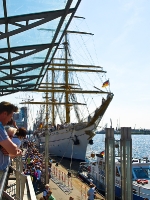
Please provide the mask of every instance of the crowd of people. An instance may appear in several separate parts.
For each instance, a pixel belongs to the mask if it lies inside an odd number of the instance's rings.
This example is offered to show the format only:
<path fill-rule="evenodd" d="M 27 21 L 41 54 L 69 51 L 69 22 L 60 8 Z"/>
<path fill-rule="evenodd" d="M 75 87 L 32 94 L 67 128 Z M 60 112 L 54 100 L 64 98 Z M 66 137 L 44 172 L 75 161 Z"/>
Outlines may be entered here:
<path fill-rule="evenodd" d="M 44 179 L 46 170 L 45 169 L 45 160 L 44 155 L 39 153 L 39 151 L 36 147 L 36 145 L 32 142 L 28 142 L 27 147 L 27 149 L 24 156 L 25 156 L 25 161 L 23 166 L 23 170 L 25 175 L 30 175 L 32 180 L 33 186 L 35 193 L 41 192 L 41 189 L 43 189 L 43 185 L 42 176 L 44 181 Z M 43 192 L 43 196 L 41 199 L 51 200 L 55 200 L 54 196 L 52 194 L 52 190 L 51 192 L 49 184 L 46 184 L 44 189 Z M 48 168 L 48 172 L 47 176 L 49 177 L 50 180 L 51 176 L 51 168 L 52 164 L 50 160 L 49 162 Z"/>
<path fill-rule="evenodd" d="M 5 171 L 9 167 L 8 176 L 6 181 L 8 184 L 8 180 L 11 168 L 12 163 L 12 159 L 13 159 L 19 156 L 22 156 L 23 150 L 21 144 L 22 144 L 22 140 L 26 138 L 27 131 L 24 127 L 20 127 L 18 128 L 16 123 L 13 119 L 13 114 L 18 111 L 18 107 L 8 102 L 2 101 L 4 102 L 0 102 L 0 164 L 1 162 L 0 169 L 1 171 Z M 23 164 L 23 171 L 22 173 L 26 175 L 30 175 L 35 193 L 37 193 L 43 186 L 41 179 L 42 176 L 45 175 L 45 164 L 43 155 L 39 153 L 39 152 L 34 143 L 26 140 L 24 144 L 26 148 L 25 153 L 24 151 L 25 160 Z M 52 192 L 50 189 L 49 184 L 47 184 L 43 192 L 43 197 L 41 198 L 48 200 L 55 200 L 54 195 L 53 197 Z M 51 169 L 51 162 L 49 162 L 48 171 L 48 175 L 50 179 Z M 4 188 L 7 189 L 7 187 Z"/>
<path fill-rule="evenodd" d="M 11 160 L 16 157 L 22 155 L 22 151 L 21 147 L 22 141 L 26 137 L 27 131 L 24 127 L 17 127 L 16 123 L 13 119 L 13 113 L 18 111 L 18 108 L 14 105 L 8 102 L 4 101 L 0 103 L 0 163 L 1 161 L 0 170 L 1 170 L 5 171 L 11 164 Z M 26 140 L 24 144 L 26 148 L 26 150 L 24 154 L 25 159 L 23 165 L 23 173 L 26 175 L 30 175 L 35 193 L 40 192 L 42 187 L 43 188 L 42 176 L 45 176 L 45 164 L 44 155 L 40 154 L 34 143 L 30 141 Z M 52 191 L 50 188 L 49 184 L 46 184 L 43 190 L 43 197 L 40 198 L 40 200 L 56 200 L 52 193 Z M 95 187 L 92 183 L 87 193 L 88 197 L 88 200 L 92 200 L 94 199 L 95 191 Z M 51 176 L 51 168 L 52 164 L 53 163 L 49 162 L 48 169 L 48 173 L 49 179 Z"/>

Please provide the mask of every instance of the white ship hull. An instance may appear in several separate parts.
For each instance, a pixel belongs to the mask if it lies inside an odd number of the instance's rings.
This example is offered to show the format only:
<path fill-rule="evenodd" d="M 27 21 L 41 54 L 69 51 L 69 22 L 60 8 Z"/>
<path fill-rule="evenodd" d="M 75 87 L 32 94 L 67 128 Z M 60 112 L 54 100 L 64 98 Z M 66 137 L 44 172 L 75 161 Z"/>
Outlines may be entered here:
<path fill-rule="evenodd" d="M 85 123 L 80 124 L 72 125 L 71 125 L 62 129 L 49 132 L 50 133 L 49 138 L 49 153 L 58 156 L 66 158 L 71 158 L 79 160 L 85 160 L 86 154 L 87 146 L 89 143 L 89 142 L 95 134 L 91 131 L 94 129 L 94 125 L 91 126 L 87 128 L 83 128 L 81 127 L 85 127 Z M 41 144 L 44 148 L 45 142 L 45 137 L 41 135 L 39 138 L 40 145 Z M 79 142 L 79 144 L 75 144 L 76 138 Z"/>

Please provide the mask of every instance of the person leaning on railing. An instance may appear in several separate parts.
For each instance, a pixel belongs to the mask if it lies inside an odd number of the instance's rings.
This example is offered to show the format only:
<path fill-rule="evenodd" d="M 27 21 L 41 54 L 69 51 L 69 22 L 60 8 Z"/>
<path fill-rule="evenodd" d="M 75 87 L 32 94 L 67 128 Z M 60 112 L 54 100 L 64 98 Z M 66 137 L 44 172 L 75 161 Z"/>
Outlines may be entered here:
<path fill-rule="evenodd" d="M 22 153 L 22 151 L 18 148 L 16 144 L 14 144 L 8 136 L 8 135 L 4 127 L 11 119 L 13 115 L 13 113 L 18 111 L 18 108 L 12 104 L 4 101 L 0 103 L 0 145 L 4 148 L 0 148 L 0 170 L 5 170 L 10 163 L 10 157 L 20 156 Z M 6 151 L 7 152 L 3 153 L 2 149 L 5 149 Z"/>
<path fill-rule="evenodd" d="M 12 139 L 12 140 L 19 148 L 21 145 L 21 141 L 26 138 L 27 131 L 26 130 L 24 127 L 19 127 L 21 128 L 18 128 L 13 138 Z"/>

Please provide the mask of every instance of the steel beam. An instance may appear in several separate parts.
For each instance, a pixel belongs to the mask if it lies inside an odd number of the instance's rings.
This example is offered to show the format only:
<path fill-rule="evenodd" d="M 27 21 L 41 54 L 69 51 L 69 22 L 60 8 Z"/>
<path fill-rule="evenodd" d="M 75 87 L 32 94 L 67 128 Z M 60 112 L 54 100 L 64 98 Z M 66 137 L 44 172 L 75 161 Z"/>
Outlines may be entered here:
<path fill-rule="evenodd" d="M 13 70 L 18 69 L 29 68 L 33 69 L 37 69 L 38 67 L 42 67 L 43 63 L 44 62 L 39 62 L 41 63 L 29 63 L 25 64 L 27 63 L 23 64 L 16 64 L 14 65 L 13 63 L 12 69 L 15 69 Z M 0 70 L 3 70 L 10 69 L 10 65 L 1 65 L 0 68 Z M 45 63 L 48 64 L 50 63 Z"/>
<path fill-rule="evenodd" d="M 122 127 L 121 130 L 121 138 L 120 142 L 121 146 L 121 186 L 122 196 L 122 200 L 132 200 L 133 198 L 132 181 L 132 145 L 131 132 L 131 128 L 126 127 Z"/>
<path fill-rule="evenodd" d="M 74 13 L 73 11 L 68 21 L 62 34 L 59 40 L 59 45 L 60 43 L 61 42 L 63 37 L 64 37 L 65 33 L 66 32 L 69 25 L 71 21 L 74 16 L 75 12 L 76 11 L 78 7 L 81 2 L 81 0 L 78 0 L 74 9 Z M 58 25 L 57 30 L 55 33 L 55 35 L 54 35 L 52 43 L 55 41 L 61 29 L 61 27 L 64 21 L 66 16 L 62 16 L 62 17 Z M 67 13 L 72 3 L 72 0 L 68 1 L 65 9 L 65 10 L 67 16 Z M 54 57 L 57 50 L 58 46 L 57 46 L 54 51 L 51 57 L 50 64 L 52 61 L 52 60 Z M 45 61 L 46 63 L 48 59 L 51 52 L 50 50 L 47 54 L 46 59 L 45 57 Z M 39 81 L 40 80 L 37 80 L 37 84 Z M 43 79 L 39 82 L 41 83 Z M 41 73 L 43 72 L 42 70 Z M 45 71 L 45 73 L 44 76 L 46 73 Z"/>
<path fill-rule="evenodd" d="M 39 52 L 48 48 L 49 49 L 51 50 L 53 47 L 58 45 L 58 43 L 53 43 L 55 44 L 49 44 L 43 45 L 45 44 L 39 45 L 32 45 L 20 47 L 16 47 L 10 48 L 10 50 L 12 53 L 16 53 L 12 51 L 14 50 L 17 51 L 33 50 L 32 51 L 25 53 L 24 51 L 24 54 L 19 55 L 10 59 L 5 60 L 0 62 L 0 65 L 6 64 L 6 63 L 18 60 L 22 58 L 24 58 L 31 55 Z M 6 48 L 2 49 L 0 49 L 0 53 L 5 53 L 9 50 Z M 44 63 L 43 64 L 44 66 Z"/>
<path fill-rule="evenodd" d="M 106 130 L 105 147 L 105 163 L 106 167 L 105 172 L 105 183 L 106 181 L 105 194 L 106 200 L 115 200 L 115 156 L 114 139 L 114 129 L 112 128 L 107 128 L 104 130 Z"/>
<path fill-rule="evenodd" d="M 10 17 L 7 17 L 7 21 L 6 18 L 0 18 L 0 24 L 12 24 L 18 26 L 19 28 L 5 33 L 1 33 L 0 38 L 1 39 L 3 39 L 25 31 L 31 29 L 35 27 L 53 20 L 66 14 L 65 10 L 64 9 L 62 10 L 52 11 L 39 13 L 23 15 Z M 69 14 L 75 12 L 75 10 L 76 9 L 72 8 L 70 9 L 69 9 L 67 14 Z M 22 22 L 25 21 L 26 23 L 26 25 L 18 24 L 15 22 Z M 34 22 L 30 24 L 29 23 L 30 20 L 36 20 L 39 19 L 39 21 Z"/>

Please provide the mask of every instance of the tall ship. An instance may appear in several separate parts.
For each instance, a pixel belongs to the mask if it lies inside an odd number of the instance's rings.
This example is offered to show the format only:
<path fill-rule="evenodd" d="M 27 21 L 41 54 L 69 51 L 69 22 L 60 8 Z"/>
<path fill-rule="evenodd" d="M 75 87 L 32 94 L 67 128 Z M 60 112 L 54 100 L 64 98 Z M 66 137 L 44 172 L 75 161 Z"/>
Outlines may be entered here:
<path fill-rule="evenodd" d="M 113 93 L 110 90 L 109 80 L 106 76 L 106 71 L 103 70 L 103 67 L 94 65 L 86 59 L 84 57 L 86 53 L 84 51 L 84 55 L 82 58 L 81 52 L 82 48 L 80 40 L 74 38 L 75 45 L 77 50 L 72 49 L 71 35 L 82 38 L 83 40 L 83 35 L 86 37 L 92 37 L 93 34 L 85 32 L 77 31 L 67 30 L 63 39 L 52 61 L 49 66 L 45 79 L 40 86 L 39 89 L 44 94 L 43 98 L 43 102 L 32 102 L 32 104 L 41 104 L 40 109 L 37 113 L 37 117 L 34 126 L 34 135 L 38 144 L 44 147 L 46 141 L 45 136 L 49 133 L 49 153 L 57 156 L 81 160 L 85 160 L 86 156 L 87 147 L 93 144 L 93 138 L 96 130 L 113 97 Z M 78 57 L 78 53 L 81 63 L 73 61 Z M 73 16 L 77 19 L 82 18 L 77 16 Z M 42 31 L 48 31 L 47 29 Z M 49 132 L 46 132 L 47 128 Z"/>

